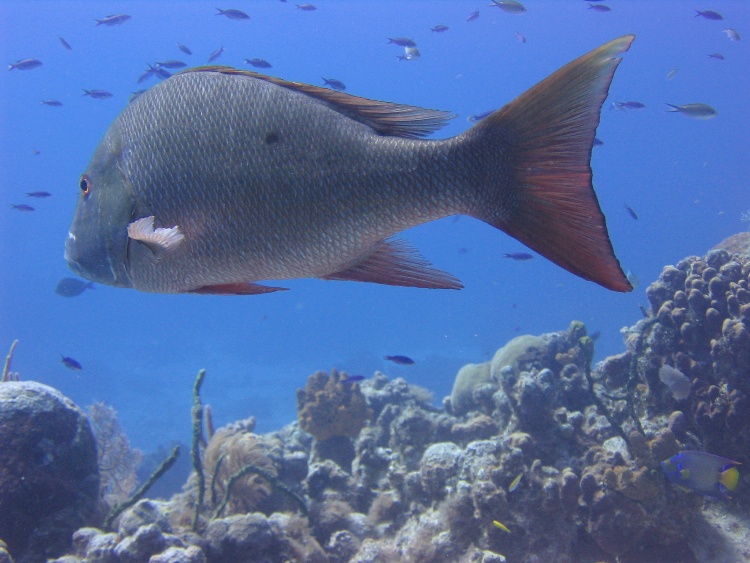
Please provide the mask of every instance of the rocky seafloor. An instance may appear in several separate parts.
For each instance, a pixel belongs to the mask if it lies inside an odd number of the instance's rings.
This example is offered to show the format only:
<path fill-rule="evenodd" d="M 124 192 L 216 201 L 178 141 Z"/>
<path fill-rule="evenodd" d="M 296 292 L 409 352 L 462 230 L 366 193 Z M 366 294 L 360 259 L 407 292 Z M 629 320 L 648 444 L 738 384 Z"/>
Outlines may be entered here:
<path fill-rule="evenodd" d="M 463 366 L 450 395 L 436 408 L 428 391 L 378 373 L 365 381 L 349 381 L 346 374 L 317 372 L 297 394 L 299 419 L 274 433 L 256 434 L 252 417 L 216 430 L 195 389 L 193 463 L 195 467 L 181 491 L 167 500 L 144 497 L 115 517 L 108 509 L 124 500 L 112 487 L 113 478 L 120 489 L 133 475 L 112 473 L 117 460 L 116 433 L 92 432 L 88 415 L 51 388 L 6 375 L 0 387 L 0 540 L 0 561 L 22 563 L 39 561 L 120 563 L 241 562 L 545 561 L 750 561 L 750 482 L 743 469 L 750 461 L 750 262 L 746 244 L 669 265 L 646 291 L 650 306 L 636 324 L 622 330 L 626 351 L 592 366 L 595 344 L 580 321 L 557 333 L 519 336 L 500 348 L 490 362 Z M 730 500 L 713 500 L 675 486 L 667 481 L 659 463 L 682 450 L 704 450 L 742 463 L 740 484 Z M 686 375 L 690 384 L 682 391 L 659 375 L 665 365 Z"/>

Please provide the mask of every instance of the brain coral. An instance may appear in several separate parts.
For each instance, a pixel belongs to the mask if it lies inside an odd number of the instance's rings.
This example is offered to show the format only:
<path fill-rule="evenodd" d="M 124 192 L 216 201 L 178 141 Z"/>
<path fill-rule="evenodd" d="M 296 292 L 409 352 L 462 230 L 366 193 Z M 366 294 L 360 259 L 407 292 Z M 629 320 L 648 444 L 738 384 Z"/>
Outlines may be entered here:
<path fill-rule="evenodd" d="M 297 404 L 298 416 L 301 428 L 320 441 L 339 436 L 356 437 L 372 414 L 357 383 L 345 383 L 346 376 L 332 369 L 331 375 L 320 371 L 310 376 L 304 389 L 297 389 Z"/>

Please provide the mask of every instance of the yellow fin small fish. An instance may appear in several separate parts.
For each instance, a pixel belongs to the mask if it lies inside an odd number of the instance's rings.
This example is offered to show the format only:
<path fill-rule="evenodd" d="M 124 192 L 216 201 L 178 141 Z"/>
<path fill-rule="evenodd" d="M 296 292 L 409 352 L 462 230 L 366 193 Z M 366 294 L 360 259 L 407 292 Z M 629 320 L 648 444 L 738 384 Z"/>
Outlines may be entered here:
<path fill-rule="evenodd" d="M 517 490 L 524 474 L 523 471 L 516 476 L 510 484 L 508 490 L 508 492 L 512 493 L 516 490 Z"/>
<path fill-rule="evenodd" d="M 507 533 L 511 533 L 510 529 L 498 520 L 493 520 L 493 525 L 498 528 L 506 532 Z"/>

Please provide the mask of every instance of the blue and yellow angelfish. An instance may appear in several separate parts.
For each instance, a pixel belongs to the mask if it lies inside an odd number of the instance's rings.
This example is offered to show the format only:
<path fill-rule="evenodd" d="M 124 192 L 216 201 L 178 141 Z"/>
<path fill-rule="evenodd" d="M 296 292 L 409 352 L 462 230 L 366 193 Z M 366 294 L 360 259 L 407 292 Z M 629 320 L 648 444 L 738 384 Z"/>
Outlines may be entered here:
<path fill-rule="evenodd" d="M 709 496 L 721 499 L 731 498 L 729 493 L 735 490 L 739 481 L 739 471 L 737 467 L 740 463 L 712 454 L 696 451 L 683 451 L 660 463 L 662 468 L 669 480 L 679 486 Z"/>

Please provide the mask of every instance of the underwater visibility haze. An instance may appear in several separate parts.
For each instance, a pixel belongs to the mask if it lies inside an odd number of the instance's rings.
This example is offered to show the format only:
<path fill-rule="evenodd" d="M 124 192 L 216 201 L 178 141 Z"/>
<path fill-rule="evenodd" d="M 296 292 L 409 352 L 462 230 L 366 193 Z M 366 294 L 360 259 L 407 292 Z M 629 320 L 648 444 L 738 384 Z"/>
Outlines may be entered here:
<path fill-rule="evenodd" d="M 192 385 L 198 369 L 207 369 L 201 395 L 216 428 L 254 416 L 246 431 L 274 432 L 295 420 L 321 444 L 341 435 L 321 428 L 314 406 L 322 394 L 347 396 L 351 440 L 381 411 L 386 376 L 431 392 L 423 407 L 458 417 L 478 411 L 493 419 L 500 410 L 541 443 L 545 431 L 523 413 L 521 380 L 500 384 L 499 349 L 525 334 L 527 349 L 546 350 L 563 368 L 578 365 L 582 397 L 594 391 L 586 366 L 606 359 L 603 374 L 635 393 L 636 379 L 616 379 L 611 355 L 657 353 L 650 323 L 667 302 L 679 308 L 681 290 L 663 267 L 703 277 L 710 302 L 709 283 L 732 261 L 706 254 L 723 239 L 750 229 L 750 110 L 747 39 L 750 3 L 725 1 L 462 1 L 293 2 L 266 0 L 218 6 L 204 2 L 7 1 L 0 4 L 0 140 L 0 260 L 0 350 L 17 340 L 11 366 L 21 379 L 50 385 L 81 407 L 113 408 L 131 446 L 148 454 L 191 442 Z M 691 370 L 699 352 L 665 360 L 668 348 L 698 342 L 685 331 L 664 347 L 641 384 L 683 387 L 644 404 L 692 405 L 700 445 L 680 436 L 685 467 L 702 465 L 699 492 L 719 490 L 719 503 L 744 488 L 735 446 L 701 433 L 698 389 L 659 367 Z M 457 392 L 457 374 L 472 364 L 511 399 L 505 407 Z M 717 380 L 693 371 L 690 380 L 711 382 L 729 410 L 743 385 L 715 367 Z M 482 540 L 500 553 L 504 533 L 512 545 L 515 527 L 499 515 L 490 518 Z M 509 496 L 543 478 L 526 464 L 510 459 Z M 592 523 L 587 528 L 601 552 L 615 556 L 629 551 Z M 649 442 L 654 461 L 632 455 L 655 472 L 678 452 Z M 622 412 L 620 432 L 589 433 L 578 445 L 618 436 L 637 450 Z M 743 287 L 725 287 L 738 298 L 738 306 L 705 305 L 730 319 L 742 319 Z M 362 458 L 318 449 L 316 455 L 349 470 Z M 486 437 L 476 421 L 470 430 L 452 430 L 453 442 Z M 568 467 L 547 449 L 536 456 L 560 470 L 563 490 Z M 692 486 L 675 461 L 668 480 Z M 643 411 L 645 435 L 653 439 L 659 425 Z M 614 488 L 627 486 L 602 469 L 596 476 Z M 321 545 L 333 540 L 335 528 L 314 535 Z M 203 464 L 227 454 L 207 447 Z M 568 397 L 570 413 L 590 403 Z M 710 463 L 695 452 L 716 445 Z M 666 515 L 675 506 L 667 501 L 652 512 Z M 644 290 L 656 278 L 665 295 Z M 243 512 L 233 501 L 216 512 Z M 459 455 L 447 446 L 434 459 Z M 414 396 L 390 394 L 410 406 Z"/>

